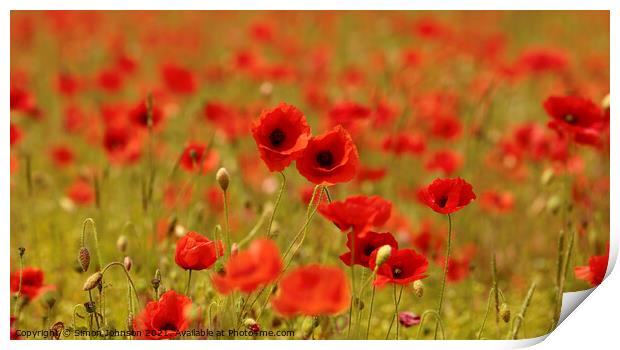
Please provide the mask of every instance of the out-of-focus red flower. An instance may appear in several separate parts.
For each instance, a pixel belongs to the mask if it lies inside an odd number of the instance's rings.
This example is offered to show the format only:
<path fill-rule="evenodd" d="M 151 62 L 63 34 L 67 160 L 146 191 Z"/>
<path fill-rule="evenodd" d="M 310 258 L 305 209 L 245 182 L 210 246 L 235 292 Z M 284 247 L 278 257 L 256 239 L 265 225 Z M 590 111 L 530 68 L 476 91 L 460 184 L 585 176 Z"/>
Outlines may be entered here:
<path fill-rule="evenodd" d="M 529 48 L 524 50 L 517 60 L 516 66 L 518 70 L 532 73 L 555 72 L 562 72 L 568 68 L 569 62 L 566 52 L 550 48 Z"/>
<path fill-rule="evenodd" d="M 435 40 L 439 39 L 444 38 L 450 34 L 451 30 L 447 25 L 434 18 L 430 17 L 424 17 L 418 19 L 414 22 L 413 29 L 414 33 L 418 36 L 425 39 L 431 40 Z"/>
<path fill-rule="evenodd" d="M 21 295 L 30 300 L 34 300 L 35 299 L 46 291 L 54 288 L 53 286 L 44 284 L 44 272 L 38 268 L 32 267 L 24 267 L 22 271 L 21 291 Z M 20 281 L 20 273 L 19 270 L 11 273 L 10 278 L 10 287 L 11 293 L 16 293 L 19 291 Z"/>
<path fill-rule="evenodd" d="M 15 86 L 11 86 L 10 93 L 10 111 L 19 111 L 27 113 L 30 113 L 36 110 L 36 105 L 34 97 L 29 91 L 23 88 Z"/>
<path fill-rule="evenodd" d="M 486 211 L 494 213 L 504 213 L 509 212 L 513 209 L 514 205 L 514 197 L 511 192 L 502 192 L 491 190 L 481 193 L 480 204 L 481 208 Z"/>
<path fill-rule="evenodd" d="M 78 106 L 74 105 L 70 105 L 65 108 L 63 115 L 64 115 L 63 125 L 65 130 L 69 133 L 76 133 L 84 126 L 85 122 L 85 117 L 83 112 Z"/>
<path fill-rule="evenodd" d="M 208 204 L 210 209 L 214 212 L 221 212 L 224 208 L 224 202 L 221 190 L 219 187 L 214 185 L 205 190 L 204 197 Z"/>
<path fill-rule="evenodd" d="M 359 164 L 359 158 L 356 146 L 347 131 L 340 126 L 336 126 L 335 128 L 328 132 L 316 137 L 312 138 L 309 142 L 301 157 L 297 160 L 296 165 L 299 173 L 311 182 L 317 185 L 331 185 L 343 182 L 347 182 L 355 177 Z"/>
<path fill-rule="evenodd" d="M 430 220 L 427 219 L 422 221 L 420 227 L 415 234 L 412 235 L 410 241 L 413 246 L 425 256 L 433 257 L 442 249 L 447 231 L 443 228 L 436 228 Z"/>
<path fill-rule="evenodd" d="M 11 316 L 10 319 L 10 339 L 13 340 L 19 340 L 23 338 L 19 335 L 18 334 L 17 330 L 15 327 L 15 325 L 17 318 L 13 316 Z"/>
<path fill-rule="evenodd" d="M 221 241 L 212 241 L 205 237 L 193 231 L 190 231 L 176 242 L 175 257 L 175 261 L 177 265 L 186 270 L 200 270 L 207 269 L 213 265 L 220 256 L 223 256 L 223 246 Z"/>
<path fill-rule="evenodd" d="M 52 160 L 57 167 L 65 167 L 72 164 L 75 158 L 74 152 L 70 147 L 63 145 L 58 145 L 53 147 L 50 151 L 50 155 Z"/>
<path fill-rule="evenodd" d="M 367 119 L 371 116 L 372 110 L 367 107 L 352 101 L 344 101 L 334 105 L 328 113 L 328 115 L 331 125 L 341 125 L 348 129 L 357 121 Z"/>
<path fill-rule="evenodd" d="M 117 165 L 128 164 L 132 164 L 136 162 L 141 158 L 142 152 L 142 143 L 140 135 L 127 126 L 114 124 L 106 128 L 103 137 L 103 145 L 109 160 L 113 164 Z"/>
<path fill-rule="evenodd" d="M 408 311 L 402 311 L 404 312 L 399 312 L 398 317 L 398 319 L 400 323 L 403 327 L 408 328 L 412 326 L 420 324 L 421 320 L 420 316 Z"/>
<path fill-rule="evenodd" d="M 461 178 L 455 178 L 453 179 L 436 179 L 429 185 L 419 191 L 418 196 L 421 201 L 430 208 L 439 213 L 444 214 L 449 214 L 457 211 L 463 208 L 476 198 L 471 185 Z"/>
<path fill-rule="evenodd" d="M 193 186 L 190 184 L 186 184 L 182 185 L 170 182 L 166 184 L 163 190 L 163 203 L 166 208 L 171 210 L 175 208 L 185 208 L 191 203 L 193 192 Z"/>
<path fill-rule="evenodd" d="M 185 95 L 195 93 L 197 86 L 195 75 L 189 70 L 183 67 L 173 64 L 163 64 L 160 70 L 161 76 L 167 88 L 174 93 Z"/>
<path fill-rule="evenodd" d="M 310 265 L 297 268 L 283 277 L 279 284 L 276 296 L 270 301 L 276 313 L 286 317 L 292 317 L 298 315 L 316 316 L 323 315 L 337 315 L 346 310 L 350 305 L 351 291 L 345 273 L 338 268 L 318 265 Z"/>
<path fill-rule="evenodd" d="M 601 109 L 590 100 L 573 96 L 552 96 L 546 99 L 543 105 L 547 113 L 552 119 L 549 123 L 549 127 L 562 133 L 565 133 L 573 138 L 577 143 L 597 146 L 600 142 L 600 132 L 603 125 L 603 117 Z"/>
<path fill-rule="evenodd" d="M 461 154 L 455 151 L 449 150 L 441 150 L 432 154 L 425 164 L 425 168 L 428 170 L 438 170 L 442 172 L 445 176 L 450 176 L 461 168 L 463 164 L 463 158 Z"/>
<path fill-rule="evenodd" d="M 277 245 L 272 240 L 266 239 L 259 239 L 252 242 L 248 250 L 239 252 L 238 254 L 231 256 L 225 265 L 222 273 L 217 272 L 211 275 L 211 278 L 214 286 L 221 294 L 228 294 L 236 290 L 246 293 L 251 293 L 259 287 L 275 281 L 281 272 L 283 265 Z"/>
<path fill-rule="evenodd" d="M 356 181 L 361 181 L 359 182 L 366 181 L 375 182 L 380 180 L 384 178 L 387 173 L 387 169 L 383 167 L 378 167 L 374 168 L 368 167 L 361 165 L 358 170 L 357 176 L 356 177 Z"/>
<path fill-rule="evenodd" d="M 449 140 L 453 140 L 458 139 L 461 135 L 463 127 L 459 119 L 453 116 L 436 116 L 432 121 L 431 131 L 432 135 L 438 138 Z"/>
<path fill-rule="evenodd" d="M 428 277 L 425 275 L 428 265 L 428 260 L 422 255 L 417 253 L 412 249 L 405 249 L 397 250 L 393 249 L 388 260 L 378 268 L 376 277 L 373 283 L 376 286 L 382 286 L 388 283 L 407 285 L 415 281 Z M 374 250 L 369 259 L 369 268 L 374 272 L 376 265 L 376 257 L 378 250 Z"/>
<path fill-rule="evenodd" d="M 97 77 L 97 83 L 101 89 L 107 92 L 113 93 L 117 92 L 122 89 L 124 81 L 123 82 L 123 77 L 119 71 L 112 69 L 105 69 L 100 72 Z"/>
<path fill-rule="evenodd" d="M 306 147 L 311 136 L 310 128 L 302 112 L 292 105 L 283 103 L 272 109 L 264 110 L 261 114 L 259 119 L 253 123 L 251 131 L 262 158 L 270 171 L 281 171 L 301 155 Z"/>
<path fill-rule="evenodd" d="M 470 258 L 466 256 L 458 258 L 450 257 L 448 261 L 448 270 L 446 277 L 448 282 L 455 283 L 461 282 L 469 276 L 470 272 Z M 439 265 L 443 268 L 445 264 L 445 257 L 439 257 L 438 259 Z"/>
<path fill-rule="evenodd" d="M 82 80 L 75 76 L 66 73 L 62 73 L 57 76 L 56 83 L 56 88 L 62 95 L 67 96 L 72 96 L 76 94 L 84 88 L 84 84 Z"/>
<path fill-rule="evenodd" d="M 10 145 L 11 147 L 19 143 L 23 137 L 23 133 L 19 126 L 13 123 L 10 123 Z"/>
<path fill-rule="evenodd" d="M 199 172 L 204 174 L 216 168 L 219 161 L 219 156 L 216 151 L 207 148 L 207 146 L 203 144 L 195 142 L 189 142 L 181 154 L 179 162 L 181 168 L 189 172 Z"/>
<path fill-rule="evenodd" d="M 75 203 L 81 205 L 89 205 L 95 202 L 95 191 L 91 183 L 84 179 L 77 179 L 68 187 L 67 192 L 67 196 Z"/>
<path fill-rule="evenodd" d="M 587 281 L 589 283 L 593 286 L 597 286 L 601 284 L 604 279 L 606 272 L 609 258 L 609 254 L 602 256 L 591 256 L 588 261 L 588 266 L 576 266 L 574 270 L 575 276 L 576 278 Z"/>
<path fill-rule="evenodd" d="M 137 315 L 133 321 L 133 330 L 140 334 L 137 338 L 150 340 L 165 339 L 172 339 L 178 337 L 180 332 L 185 331 L 189 326 L 190 321 L 188 315 L 192 303 L 190 298 L 184 295 L 178 293 L 173 290 L 170 290 L 161 295 L 159 301 L 152 301 L 148 302 L 144 309 Z"/>
<path fill-rule="evenodd" d="M 129 110 L 129 119 L 132 123 L 132 124 L 145 129 L 149 127 L 149 118 L 147 106 L 145 100 L 140 100 L 134 107 Z M 163 112 L 160 107 L 156 104 L 154 104 L 151 113 L 151 125 L 155 130 L 159 127 L 163 119 Z"/>
<path fill-rule="evenodd" d="M 363 235 L 374 227 L 379 227 L 385 224 L 390 217 L 392 206 L 390 202 L 378 196 L 371 196 L 358 195 L 351 196 L 342 201 L 334 201 L 328 204 L 320 206 L 318 210 L 325 218 L 333 222 L 341 231 L 346 232 L 350 230 L 359 235 Z"/>
<path fill-rule="evenodd" d="M 351 232 L 347 234 L 347 241 L 346 245 L 349 249 L 349 252 L 345 253 L 340 256 L 340 260 L 344 263 L 349 266 L 353 263 L 365 267 L 369 267 L 369 259 L 374 250 L 386 245 L 391 246 L 393 250 L 398 249 L 398 243 L 390 232 L 383 233 L 371 232 L 361 235 Z"/>
<path fill-rule="evenodd" d="M 382 148 L 384 151 L 391 152 L 398 155 L 408 153 L 413 155 L 417 155 L 423 153 L 426 149 L 426 141 L 424 137 L 420 135 L 409 133 L 399 133 L 397 134 L 388 136 L 384 140 L 382 144 Z"/>

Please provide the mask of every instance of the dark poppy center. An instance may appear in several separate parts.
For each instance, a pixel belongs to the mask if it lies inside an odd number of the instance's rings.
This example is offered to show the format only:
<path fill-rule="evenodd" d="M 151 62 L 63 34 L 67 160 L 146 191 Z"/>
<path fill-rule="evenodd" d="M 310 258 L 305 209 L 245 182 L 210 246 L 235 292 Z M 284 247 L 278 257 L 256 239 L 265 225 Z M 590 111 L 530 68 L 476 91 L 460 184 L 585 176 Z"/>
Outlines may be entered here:
<path fill-rule="evenodd" d="M 166 323 L 160 327 L 160 330 L 165 331 L 176 331 L 177 329 L 176 325 L 171 322 L 168 322 Z"/>
<path fill-rule="evenodd" d="M 570 114 L 568 114 L 564 116 L 564 121 L 569 124 L 575 124 L 577 123 L 577 119 L 574 115 Z"/>
<path fill-rule="evenodd" d="M 439 207 L 444 208 L 446 205 L 448 201 L 448 197 L 444 195 L 445 196 L 441 196 L 436 202 L 437 203 Z"/>
<path fill-rule="evenodd" d="M 364 251 L 364 255 L 366 256 L 370 256 L 374 250 L 375 248 L 374 246 L 368 245 L 370 246 L 366 246 L 363 251 Z"/>
<path fill-rule="evenodd" d="M 393 277 L 398 278 L 402 275 L 403 272 L 401 268 L 395 267 L 392 271 Z"/>
<path fill-rule="evenodd" d="M 284 132 L 280 129 L 276 127 L 271 133 L 269 137 L 270 143 L 271 141 L 272 146 L 280 146 L 285 140 L 286 136 Z"/>
<path fill-rule="evenodd" d="M 331 152 L 329 151 L 320 151 L 316 156 L 316 160 L 318 164 L 322 167 L 326 168 L 332 166 L 333 162 L 333 156 Z"/>

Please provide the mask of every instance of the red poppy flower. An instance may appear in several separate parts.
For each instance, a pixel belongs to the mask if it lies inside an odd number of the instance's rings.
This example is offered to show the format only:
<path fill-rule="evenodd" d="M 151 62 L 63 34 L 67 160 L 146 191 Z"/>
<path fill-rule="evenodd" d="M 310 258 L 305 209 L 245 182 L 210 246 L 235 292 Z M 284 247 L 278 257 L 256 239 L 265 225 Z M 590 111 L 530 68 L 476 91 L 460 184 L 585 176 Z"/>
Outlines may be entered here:
<path fill-rule="evenodd" d="M 564 132 L 573 137 L 577 143 L 595 145 L 599 144 L 599 136 L 600 130 L 603 124 L 603 115 L 601 109 L 590 100 L 578 97 L 570 96 L 566 96 L 560 97 L 556 96 L 552 96 L 546 99 L 543 105 L 547 113 L 552 119 L 548 124 L 551 128 L 561 132 Z"/>
<path fill-rule="evenodd" d="M 575 276 L 576 278 L 587 281 L 593 286 L 597 286 L 601 284 L 604 279 L 606 273 L 609 255 L 603 256 L 591 256 L 588 261 L 588 266 L 576 266 L 574 270 Z"/>
<path fill-rule="evenodd" d="M 120 72 L 113 69 L 107 69 L 101 71 L 98 76 L 97 80 L 99 87 L 103 90 L 111 93 L 118 92 L 123 86 L 123 77 Z"/>
<path fill-rule="evenodd" d="M 384 178 L 387 173 L 387 169 L 383 167 L 372 168 L 370 167 L 360 166 L 358 169 L 358 173 L 355 180 L 360 182 L 365 181 L 375 182 L 380 180 Z"/>
<path fill-rule="evenodd" d="M 446 277 L 448 282 L 455 283 L 461 282 L 469 276 L 470 272 L 470 258 L 466 256 L 458 258 L 450 257 L 448 261 L 448 270 Z M 439 265 L 443 268 L 445 264 L 445 257 L 439 257 Z"/>
<path fill-rule="evenodd" d="M 140 136 L 127 127 L 118 125 L 113 125 L 106 128 L 103 139 L 103 145 L 109 160 L 113 164 L 119 165 L 122 164 L 131 164 L 136 162 L 141 158 L 142 150 L 142 144 Z"/>
<path fill-rule="evenodd" d="M 568 68 L 569 62 L 567 54 L 563 51 L 551 48 L 527 48 L 520 56 L 517 61 L 516 65 L 518 69 L 533 73 L 554 72 L 560 72 Z"/>
<path fill-rule="evenodd" d="M 282 103 L 276 107 L 262 112 L 259 119 L 253 123 L 251 131 L 260 153 L 260 155 L 270 171 L 281 171 L 301 155 L 306 147 L 311 136 L 310 129 L 302 112 L 292 105 Z"/>
<path fill-rule="evenodd" d="M 163 80 L 169 90 L 175 93 L 182 94 L 191 94 L 196 90 L 197 86 L 196 80 L 194 74 L 187 69 L 173 64 L 166 64 L 161 67 L 160 73 Z"/>
<path fill-rule="evenodd" d="M 355 102 L 348 101 L 344 101 L 337 104 L 333 106 L 331 110 L 329 111 L 328 116 L 332 124 L 330 125 L 342 125 L 348 128 L 354 123 L 359 120 L 368 119 L 372 113 L 371 109 Z"/>
<path fill-rule="evenodd" d="M 138 338 L 143 339 L 155 340 L 160 339 L 172 339 L 177 337 L 179 333 L 186 330 L 189 326 L 190 321 L 188 317 L 188 313 L 192 303 L 189 297 L 178 293 L 173 290 L 170 290 L 161 295 L 159 301 L 152 301 L 148 302 L 144 309 L 139 313 L 133 321 L 133 329 L 139 334 Z"/>
<path fill-rule="evenodd" d="M 352 230 L 358 234 L 364 234 L 373 227 L 379 227 L 385 224 L 391 214 L 392 204 L 388 201 L 378 196 L 370 196 L 358 195 L 349 197 L 342 201 L 334 201 L 326 205 L 320 206 L 318 210 L 325 218 L 333 222 L 341 231 L 346 232 Z"/>
<path fill-rule="evenodd" d="M 23 133 L 19 127 L 15 124 L 14 123 L 10 123 L 10 145 L 11 147 L 15 145 L 21 141 L 23 134 Z"/>
<path fill-rule="evenodd" d="M 448 140 L 453 140 L 458 139 L 462 132 L 463 128 L 460 121 L 456 117 L 452 116 L 436 116 L 433 120 L 431 130 L 432 134 L 436 137 Z"/>
<path fill-rule="evenodd" d="M 229 294 L 235 290 L 239 290 L 245 293 L 251 293 L 259 287 L 267 284 L 276 280 L 282 270 L 283 265 L 277 245 L 272 240 L 266 239 L 260 239 L 252 242 L 248 250 L 240 252 L 229 259 L 226 263 L 222 273 L 215 273 L 211 275 L 214 287 L 222 294 Z"/>
<path fill-rule="evenodd" d="M 38 268 L 30 267 L 25 267 L 22 271 L 21 295 L 30 300 L 35 299 L 46 291 L 55 288 L 52 286 L 44 285 L 44 272 Z M 10 287 L 11 293 L 16 293 L 19 291 L 20 279 L 20 271 L 13 271 L 10 276 Z"/>
<path fill-rule="evenodd" d="M 431 184 L 419 191 L 418 196 L 420 200 L 430 208 L 439 213 L 444 214 L 449 214 L 457 211 L 463 208 L 476 198 L 471 185 L 459 177 L 452 179 L 436 179 Z"/>
<path fill-rule="evenodd" d="M 301 157 L 297 160 L 296 165 L 299 173 L 311 182 L 317 185 L 330 185 L 343 182 L 347 182 L 353 179 L 359 166 L 359 157 L 356 147 L 347 131 L 340 126 L 336 126 L 334 129 L 322 135 L 312 138 L 309 142 Z"/>
<path fill-rule="evenodd" d="M 437 170 L 441 171 L 444 175 L 448 176 L 459 170 L 463 164 L 463 158 L 461 154 L 457 152 L 449 150 L 440 150 L 431 155 L 431 158 L 426 162 L 425 166 L 427 170 Z"/>
<path fill-rule="evenodd" d="M 189 172 L 200 172 L 205 173 L 215 169 L 219 161 L 219 155 L 213 150 L 208 150 L 206 145 L 195 142 L 190 142 L 182 152 L 179 163 L 181 168 Z"/>
<path fill-rule="evenodd" d="M 426 149 L 426 141 L 423 136 L 409 133 L 401 133 L 389 136 L 383 140 L 382 147 L 384 151 L 393 153 L 399 155 L 406 153 L 417 155 L 423 153 Z"/>
<path fill-rule="evenodd" d="M 366 233 L 365 235 L 360 235 L 353 233 L 348 233 L 346 246 L 349 248 L 349 252 L 345 253 L 340 256 L 340 260 L 347 265 L 350 266 L 352 263 L 366 267 L 369 267 L 369 259 L 374 250 L 386 245 L 391 246 L 393 250 L 398 249 L 398 243 L 390 232 L 382 233 L 370 232 Z M 351 251 L 352 247 L 354 250 L 354 255 Z M 351 242 L 354 237 L 355 241 Z M 352 255 L 355 257 L 352 259 Z"/>
<path fill-rule="evenodd" d="M 129 119 L 133 124 L 142 128 L 148 128 L 148 114 L 146 102 L 142 100 L 129 110 Z M 161 109 L 154 103 L 151 117 L 152 127 L 156 128 L 160 125 L 163 118 L 163 113 Z"/>
<path fill-rule="evenodd" d="M 36 105 L 34 96 L 30 92 L 25 89 L 15 86 L 11 86 L 10 91 L 10 111 L 21 111 L 26 113 L 30 113 L 36 110 Z"/>
<path fill-rule="evenodd" d="M 223 256 L 223 246 L 221 241 L 212 241 L 196 232 L 190 231 L 176 242 L 175 261 L 177 265 L 186 270 L 200 270 L 207 269 L 213 265 L 220 256 Z"/>
<path fill-rule="evenodd" d="M 64 167 L 69 165 L 73 163 L 75 157 L 74 153 L 70 147 L 62 145 L 57 145 L 50 150 L 50 155 L 52 160 L 57 167 Z"/>
<path fill-rule="evenodd" d="M 70 185 L 67 191 L 67 195 L 74 203 L 82 205 L 89 205 L 93 203 L 95 199 L 95 191 L 92 185 L 87 181 L 83 179 L 78 179 Z"/>
<path fill-rule="evenodd" d="M 22 338 L 18 333 L 17 329 L 15 327 L 16 319 L 17 321 L 16 317 L 12 316 L 10 318 L 10 339 L 13 340 L 21 340 Z"/>
<path fill-rule="evenodd" d="M 336 315 L 348 309 L 350 304 L 351 292 L 345 273 L 338 268 L 318 265 L 310 265 L 297 268 L 283 277 L 279 284 L 276 296 L 271 300 L 271 304 L 277 313 L 286 317 L 292 317 L 299 314 L 308 316 L 331 315 Z"/>
<path fill-rule="evenodd" d="M 373 284 L 377 286 L 382 286 L 388 283 L 392 283 L 406 285 L 426 277 L 425 273 L 428 266 L 428 260 L 422 255 L 417 253 L 412 249 L 405 249 L 399 250 L 393 249 L 388 260 L 378 268 L 377 275 Z M 369 268 L 374 271 L 376 264 L 376 257 L 378 250 L 374 250 L 369 259 Z"/>
<path fill-rule="evenodd" d="M 484 192 L 481 196 L 480 203 L 481 208 L 486 211 L 494 213 L 503 213 L 510 212 L 514 205 L 514 198 L 511 192 L 502 192 L 492 190 Z"/>

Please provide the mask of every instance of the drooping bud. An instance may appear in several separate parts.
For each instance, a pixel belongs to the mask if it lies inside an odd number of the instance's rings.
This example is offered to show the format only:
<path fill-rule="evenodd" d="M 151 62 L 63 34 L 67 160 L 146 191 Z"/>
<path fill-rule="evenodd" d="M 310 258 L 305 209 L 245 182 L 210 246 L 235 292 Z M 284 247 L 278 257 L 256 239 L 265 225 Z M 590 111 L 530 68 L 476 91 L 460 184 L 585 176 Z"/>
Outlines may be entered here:
<path fill-rule="evenodd" d="M 391 254 L 392 247 L 389 245 L 382 245 L 378 250 L 376 255 L 375 268 L 376 269 L 382 265 L 390 258 Z"/>
<path fill-rule="evenodd" d="M 90 262 L 90 255 L 89 251 L 86 247 L 82 246 L 79 250 L 78 257 L 78 261 L 83 271 L 85 272 L 88 270 Z"/>
<path fill-rule="evenodd" d="M 18 248 L 19 256 L 22 257 L 23 257 L 24 254 L 26 249 L 24 247 L 20 247 Z"/>
<path fill-rule="evenodd" d="M 126 252 L 128 241 L 127 237 L 124 235 L 120 235 L 117 240 L 116 244 L 119 251 L 119 252 L 124 253 Z"/>
<path fill-rule="evenodd" d="M 503 320 L 503 321 L 507 323 L 510 321 L 511 315 L 510 309 L 507 303 L 502 303 L 500 307 L 500 316 Z"/>
<path fill-rule="evenodd" d="M 83 286 L 83 291 L 88 291 L 96 287 L 100 284 L 101 281 L 103 276 L 102 272 L 98 271 L 97 272 L 89 277 L 86 281 Z"/>
<path fill-rule="evenodd" d="M 244 326 L 249 330 L 254 333 L 258 333 L 260 331 L 260 327 L 259 325 L 254 319 L 250 318 L 246 318 L 243 322 Z"/>
<path fill-rule="evenodd" d="M 92 313 L 95 312 L 96 308 L 95 307 L 95 303 L 94 301 L 90 301 L 85 303 L 84 302 L 84 306 L 86 310 L 88 313 Z"/>
<path fill-rule="evenodd" d="M 420 298 L 424 295 L 424 285 L 422 281 L 420 280 L 416 280 L 415 282 L 414 280 L 413 286 L 414 292 L 417 297 Z"/>
<path fill-rule="evenodd" d="M 129 271 L 130 271 L 133 264 L 133 263 L 132 259 L 128 256 L 125 256 L 124 261 L 123 259 L 123 264 L 126 270 Z"/>
<path fill-rule="evenodd" d="M 216 180 L 223 191 L 226 192 L 228 188 L 230 180 L 230 177 L 228 172 L 226 169 L 222 167 L 217 171 L 216 176 Z"/>

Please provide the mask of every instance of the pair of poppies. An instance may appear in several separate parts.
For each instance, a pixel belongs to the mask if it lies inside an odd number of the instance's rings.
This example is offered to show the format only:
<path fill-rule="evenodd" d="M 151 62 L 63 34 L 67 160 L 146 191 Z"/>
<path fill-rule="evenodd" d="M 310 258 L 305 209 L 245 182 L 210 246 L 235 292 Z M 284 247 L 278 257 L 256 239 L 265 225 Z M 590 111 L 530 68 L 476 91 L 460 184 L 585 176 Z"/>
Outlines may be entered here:
<path fill-rule="evenodd" d="M 251 131 L 260 153 L 261 157 L 271 172 L 281 172 L 294 161 L 300 174 L 316 185 L 330 185 L 350 181 L 355 175 L 359 166 L 359 156 L 355 145 L 349 134 L 342 126 L 338 125 L 331 130 L 321 135 L 313 137 L 309 126 L 303 113 L 294 106 L 281 102 L 277 107 L 262 112 L 258 120 L 253 123 Z"/>

